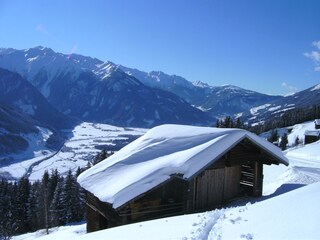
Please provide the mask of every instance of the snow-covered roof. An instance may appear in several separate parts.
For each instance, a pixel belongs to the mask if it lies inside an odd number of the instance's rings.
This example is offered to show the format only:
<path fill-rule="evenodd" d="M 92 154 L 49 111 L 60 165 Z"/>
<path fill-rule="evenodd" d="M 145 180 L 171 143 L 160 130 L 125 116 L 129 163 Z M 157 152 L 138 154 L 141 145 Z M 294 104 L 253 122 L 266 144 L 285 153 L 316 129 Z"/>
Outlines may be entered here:
<path fill-rule="evenodd" d="M 204 168 L 216 161 L 241 141 L 246 138 L 250 140 L 275 158 L 281 163 L 288 165 L 288 161 L 279 148 L 254 134 L 244 130 L 238 129 L 229 129 L 175 125 L 161 125 L 150 130 L 144 135 L 125 147 L 115 154 L 84 172 L 78 177 L 78 181 L 82 187 L 91 192 L 102 201 L 112 204 L 114 208 L 117 208 L 145 192 L 155 187 L 169 179 L 172 175 L 181 174 L 185 180 L 193 177 Z"/>
<path fill-rule="evenodd" d="M 315 119 L 315 121 L 314 121 L 316 125 L 320 125 L 320 119 Z"/>
<path fill-rule="evenodd" d="M 310 136 L 314 136 L 319 137 L 320 135 L 320 131 L 316 130 L 306 130 L 305 133 L 305 135 Z"/>

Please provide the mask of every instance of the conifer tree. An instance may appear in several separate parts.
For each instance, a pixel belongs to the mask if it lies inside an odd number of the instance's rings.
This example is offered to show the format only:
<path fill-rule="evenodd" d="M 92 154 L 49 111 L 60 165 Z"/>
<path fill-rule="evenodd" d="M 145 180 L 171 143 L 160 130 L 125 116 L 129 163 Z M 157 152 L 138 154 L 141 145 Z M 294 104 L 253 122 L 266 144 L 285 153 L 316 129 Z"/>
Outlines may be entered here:
<path fill-rule="evenodd" d="M 227 116 L 224 120 L 223 127 L 228 128 L 232 128 L 233 126 L 233 122 L 231 117 L 229 116 Z"/>
<path fill-rule="evenodd" d="M 64 215 L 62 219 L 63 224 L 82 220 L 82 213 L 80 213 L 81 209 L 81 207 L 79 195 L 79 190 L 78 185 L 75 178 L 72 174 L 71 170 L 69 170 L 67 175 L 63 183 L 61 197 L 60 199 L 62 208 L 63 209 Z"/>
<path fill-rule="evenodd" d="M 15 196 L 16 200 L 15 208 L 14 208 L 17 214 L 16 214 L 17 232 L 19 233 L 23 233 L 29 231 L 28 216 L 28 203 L 30 191 L 30 183 L 28 177 L 24 177 L 19 180 L 19 181 L 17 185 L 17 196 Z"/>
<path fill-rule="evenodd" d="M 31 231 L 34 231 L 40 228 L 39 225 L 39 215 L 40 207 L 39 209 L 40 190 L 40 183 L 38 180 L 31 185 L 28 200 L 28 204 L 27 217 L 29 226 Z"/>
<path fill-rule="evenodd" d="M 269 142 L 273 143 L 278 141 L 278 137 L 279 138 L 277 129 L 273 129 L 271 132 L 270 137 L 268 139 Z"/>
<path fill-rule="evenodd" d="M 17 227 L 17 225 L 14 218 L 15 213 L 14 210 L 14 206 L 13 202 L 15 193 L 14 192 L 14 184 L 10 183 L 6 180 L 2 180 L 1 182 L 0 195 L 0 239 L 9 239 L 15 234 Z"/>
<path fill-rule="evenodd" d="M 288 137 L 286 133 L 283 133 L 285 134 L 281 137 L 280 146 L 281 149 L 284 150 L 287 148 L 288 141 Z"/>
<path fill-rule="evenodd" d="M 64 214 L 62 206 L 61 197 L 62 191 L 62 187 L 64 179 L 63 178 L 59 178 L 56 188 L 54 192 L 53 198 L 51 202 L 49 210 L 50 212 L 50 222 L 52 227 L 59 226 L 64 224 L 63 220 L 64 218 L 63 216 Z"/>
<path fill-rule="evenodd" d="M 49 175 L 47 171 L 45 171 L 43 177 L 42 176 L 41 189 L 41 193 L 40 198 L 41 196 L 39 207 L 41 208 L 43 212 L 43 217 L 42 215 L 44 226 L 45 230 L 46 228 L 46 233 L 49 234 L 49 230 L 48 232 L 49 226 L 49 196 L 48 191 L 49 179 Z"/>
<path fill-rule="evenodd" d="M 236 119 L 235 128 L 243 128 L 243 123 L 242 125 L 241 118 L 239 117 Z"/>
<path fill-rule="evenodd" d="M 95 165 L 100 162 L 107 158 L 108 156 L 106 149 L 102 149 L 102 151 L 96 155 L 96 156 L 93 161 L 93 165 Z"/>

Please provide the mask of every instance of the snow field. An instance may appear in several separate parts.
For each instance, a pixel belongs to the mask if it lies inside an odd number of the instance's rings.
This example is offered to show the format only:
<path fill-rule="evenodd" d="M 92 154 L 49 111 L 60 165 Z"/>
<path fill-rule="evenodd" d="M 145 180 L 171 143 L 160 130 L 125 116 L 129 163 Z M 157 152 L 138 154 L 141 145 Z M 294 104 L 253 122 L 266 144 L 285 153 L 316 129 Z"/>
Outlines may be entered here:
<path fill-rule="evenodd" d="M 104 124 L 97 124 L 84 122 L 77 126 L 72 130 L 66 130 L 66 132 L 68 139 L 60 150 L 56 152 L 49 149 L 45 146 L 45 142 L 52 133 L 46 129 L 40 128 L 40 135 L 32 134 L 28 135 L 29 148 L 24 153 L 8 156 L 5 157 L 14 159 L 14 161 L 10 161 L 10 163 L 0 165 L 0 175 L 5 173 L 14 178 L 19 178 L 27 174 L 30 180 L 35 180 L 40 179 L 45 171 L 51 171 L 51 169 L 57 169 L 62 174 L 67 173 L 69 169 L 74 171 L 79 167 L 85 167 L 88 161 L 93 159 L 94 156 L 102 150 L 102 148 L 115 145 L 115 141 L 128 140 L 128 136 L 137 137 L 145 133 L 147 129 L 135 128 L 125 128 Z"/>
<path fill-rule="evenodd" d="M 31 239 L 78 239 L 82 240 L 91 239 L 152 239 L 157 240 L 168 239 L 197 240 L 212 239 L 227 240 L 231 239 L 248 240 L 253 239 L 257 240 L 272 239 L 304 239 L 313 240 L 320 239 L 319 222 L 320 210 L 319 206 L 320 200 L 320 141 L 307 145 L 303 145 L 289 149 L 284 152 L 289 161 L 289 167 L 281 165 L 264 166 L 264 186 L 263 197 L 253 199 L 249 202 L 235 202 L 231 207 L 206 212 L 167 218 L 127 225 L 91 233 L 85 234 L 86 225 L 67 226 L 53 229 L 49 236 L 45 236 L 40 231 L 19 236 L 12 238 L 16 240 Z M 309 123 L 304 126 L 296 126 L 290 134 L 302 133 Z"/>

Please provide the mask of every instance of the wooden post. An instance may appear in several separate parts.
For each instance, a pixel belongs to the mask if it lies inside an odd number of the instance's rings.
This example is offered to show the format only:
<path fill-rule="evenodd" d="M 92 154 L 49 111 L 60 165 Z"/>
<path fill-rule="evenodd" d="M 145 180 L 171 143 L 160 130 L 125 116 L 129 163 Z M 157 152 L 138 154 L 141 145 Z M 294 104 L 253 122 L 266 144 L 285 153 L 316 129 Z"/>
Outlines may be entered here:
<path fill-rule="evenodd" d="M 263 177 L 263 164 L 258 161 L 256 161 L 254 165 L 254 177 L 253 196 L 257 197 L 262 196 Z"/>

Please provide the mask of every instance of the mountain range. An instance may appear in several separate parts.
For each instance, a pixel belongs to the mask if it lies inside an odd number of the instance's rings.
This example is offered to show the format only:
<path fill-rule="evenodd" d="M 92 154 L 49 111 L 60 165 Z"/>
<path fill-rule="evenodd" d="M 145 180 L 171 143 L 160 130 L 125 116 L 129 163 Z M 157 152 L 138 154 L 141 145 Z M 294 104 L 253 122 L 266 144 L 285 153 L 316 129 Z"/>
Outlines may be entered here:
<path fill-rule="evenodd" d="M 34 141 L 41 141 L 40 145 L 54 152 L 60 148 L 69 136 L 64 136 L 66 132 L 72 132 L 73 127 L 84 121 L 98 123 L 106 123 L 126 127 L 143 127 L 147 128 L 166 123 L 213 126 L 219 118 L 227 116 L 237 117 L 241 116 L 242 121 L 252 125 L 260 123 L 277 116 L 288 110 L 301 107 L 306 107 L 320 103 L 320 84 L 289 96 L 274 96 L 243 89 L 233 85 L 217 86 L 211 86 L 202 82 L 191 82 L 182 77 L 174 75 L 169 75 L 160 71 L 146 72 L 90 57 L 74 54 L 70 55 L 54 52 L 51 48 L 39 47 L 21 50 L 0 47 L 0 166 L 13 159 L 15 153 L 29 151 L 34 145 Z M 28 154 L 34 155 L 32 151 Z"/>
<path fill-rule="evenodd" d="M 236 114 L 247 110 L 255 106 L 258 106 L 267 102 L 273 101 L 281 98 L 281 96 L 274 96 L 260 93 L 240 88 L 240 87 L 230 85 L 218 86 L 211 86 L 200 81 L 194 82 L 192 83 L 185 79 L 179 76 L 166 74 L 160 71 L 145 72 L 130 68 L 125 67 L 120 65 L 120 68 L 128 74 L 134 76 L 147 86 L 158 88 L 167 91 L 171 92 L 181 97 L 194 106 L 204 111 L 214 118 L 219 118 L 227 116 L 232 116 Z"/>
<path fill-rule="evenodd" d="M 57 108 L 62 113 L 87 121 L 99 122 L 125 126 L 131 126 L 148 127 L 158 125 L 164 123 L 177 123 L 203 125 L 209 124 L 213 119 L 202 111 L 193 107 L 182 98 L 169 92 L 159 89 L 146 86 L 134 77 L 129 75 L 124 72 L 116 65 L 111 62 L 103 62 L 97 59 L 82 56 L 77 54 L 67 55 L 55 52 L 49 48 L 37 47 L 30 49 L 23 50 L 5 49 L 0 49 L 0 67 L 19 73 L 22 77 L 26 79 L 47 99 L 49 103 Z"/>
<path fill-rule="evenodd" d="M 8 48 L 0 49 L 0 81 L 2 94 L 0 98 L 0 102 L 14 106 L 43 124 L 47 124 L 56 128 L 66 128 L 77 120 L 106 123 L 123 126 L 150 127 L 165 123 L 174 123 L 196 125 L 213 125 L 217 119 L 227 116 L 242 116 L 243 120 L 252 123 L 260 121 L 291 108 L 319 103 L 319 88 L 316 86 L 288 97 L 267 95 L 230 85 L 220 86 L 213 86 L 200 82 L 191 82 L 179 76 L 166 74 L 160 71 L 145 72 L 113 63 L 109 61 L 104 62 L 98 59 L 77 54 L 64 54 L 55 52 L 51 49 L 39 46 L 34 48 L 19 50 Z"/>
<path fill-rule="evenodd" d="M 281 117 L 282 114 L 287 111 L 298 108 L 305 108 L 320 104 L 320 84 L 314 86 L 296 93 L 286 96 L 264 104 L 257 107 L 251 108 L 250 110 L 243 113 L 242 116 L 245 119 L 247 119 L 247 122 L 252 125 L 253 124 L 262 123 L 275 117 Z"/>

